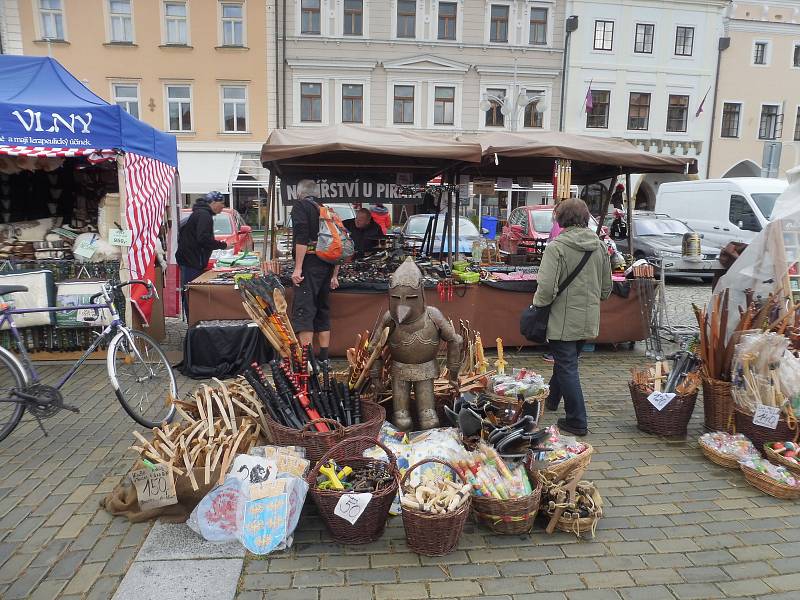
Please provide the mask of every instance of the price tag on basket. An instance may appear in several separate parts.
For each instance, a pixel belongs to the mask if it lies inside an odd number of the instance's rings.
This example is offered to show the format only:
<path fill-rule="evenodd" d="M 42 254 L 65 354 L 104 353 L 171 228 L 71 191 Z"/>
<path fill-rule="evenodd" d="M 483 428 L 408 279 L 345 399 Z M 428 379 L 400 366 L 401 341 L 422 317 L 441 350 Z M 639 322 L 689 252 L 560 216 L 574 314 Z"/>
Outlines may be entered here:
<path fill-rule="evenodd" d="M 753 418 L 753 424 L 774 430 L 776 429 L 780 418 L 780 408 L 762 405 L 757 405 Z"/>
<path fill-rule="evenodd" d="M 676 394 L 675 393 L 653 392 L 648 396 L 648 400 L 659 412 L 665 407 L 675 398 Z"/>
<path fill-rule="evenodd" d="M 139 505 L 142 511 L 169 505 L 177 504 L 177 499 L 173 474 L 170 467 L 163 465 L 159 465 L 152 468 L 140 469 L 129 474 L 136 488 Z"/>
<path fill-rule="evenodd" d="M 367 507 L 372 498 L 372 493 L 360 493 L 356 494 L 346 494 L 341 497 L 334 510 L 334 514 L 346 520 L 354 525 Z"/>
<path fill-rule="evenodd" d="M 132 230 L 109 229 L 108 233 L 109 237 L 109 244 L 116 246 L 132 246 Z"/>

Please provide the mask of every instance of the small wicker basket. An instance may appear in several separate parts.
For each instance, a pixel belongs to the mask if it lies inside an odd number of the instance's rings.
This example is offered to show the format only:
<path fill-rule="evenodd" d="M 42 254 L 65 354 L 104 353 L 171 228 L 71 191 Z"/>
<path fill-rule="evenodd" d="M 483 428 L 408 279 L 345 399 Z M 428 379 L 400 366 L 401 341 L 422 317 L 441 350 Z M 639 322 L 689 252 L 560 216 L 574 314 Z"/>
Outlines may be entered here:
<path fill-rule="evenodd" d="M 549 466 L 544 470 L 552 474 L 559 480 L 567 480 L 572 472 L 579 468 L 586 469 L 591 461 L 594 450 L 591 445 L 586 444 L 587 448 L 581 453 L 564 461 Z M 527 464 L 528 473 L 530 477 L 534 470 Z M 529 455 L 528 460 L 532 457 Z"/>
<path fill-rule="evenodd" d="M 636 416 L 638 429 L 644 432 L 666 437 L 686 437 L 688 424 L 694 410 L 697 394 L 697 390 L 689 394 L 678 394 L 659 412 L 648 399 L 651 391 L 631 381 L 629 385 L 630 392 Z"/>
<path fill-rule="evenodd" d="M 774 463 L 785 467 L 795 475 L 800 476 L 800 464 L 788 460 L 771 448 L 766 443 L 763 448 L 767 458 Z"/>
<path fill-rule="evenodd" d="M 782 414 L 775 429 L 764 427 L 753 423 L 753 414 L 746 412 L 736 405 L 734 408 L 734 415 L 736 431 L 743 434 L 752 441 L 756 448 L 763 452 L 764 445 L 771 442 L 782 442 L 788 440 L 796 441 L 800 432 L 800 428 L 796 422 L 791 426 L 787 421 L 786 417 Z"/>
<path fill-rule="evenodd" d="M 800 499 L 800 486 L 790 486 L 777 481 L 767 475 L 746 466 L 740 463 L 740 468 L 749 484 L 763 492 L 769 495 L 780 499 L 793 500 Z"/>
<path fill-rule="evenodd" d="M 733 409 L 732 386 L 730 382 L 714 379 L 703 375 L 702 384 L 703 394 L 704 426 L 707 431 L 724 431 L 729 433 L 733 432 Z"/>
<path fill-rule="evenodd" d="M 700 443 L 700 448 L 707 459 L 716 464 L 725 468 L 738 469 L 739 465 L 738 458 L 729 456 L 712 448 Z"/>
<path fill-rule="evenodd" d="M 473 498 L 472 512 L 477 522 L 482 523 L 496 533 L 508 535 L 529 533 L 533 527 L 540 503 L 542 486 L 538 480 L 531 480 L 531 484 L 536 486 L 530 495 L 504 500 L 477 496 Z"/>

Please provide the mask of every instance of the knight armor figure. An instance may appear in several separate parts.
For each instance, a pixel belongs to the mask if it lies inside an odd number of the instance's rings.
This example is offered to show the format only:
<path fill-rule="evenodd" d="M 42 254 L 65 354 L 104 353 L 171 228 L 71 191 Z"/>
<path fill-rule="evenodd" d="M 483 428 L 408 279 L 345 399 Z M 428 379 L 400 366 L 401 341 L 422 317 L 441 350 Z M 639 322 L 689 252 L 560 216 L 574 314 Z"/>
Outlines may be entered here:
<path fill-rule="evenodd" d="M 378 334 L 388 327 L 389 331 L 388 341 L 392 362 L 393 423 L 399 430 L 408 431 L 414 426 L 410 410 L 411 389 L 413 384 L 419 426 L 422 430 L 438 427 L 439 423 L 435 408 L 434 391 L 434 381 L 439 375 L 439 367 L 436 359 L 441 339 L 447 343 L 447 358 L 448 378 L 452 385 L 457 385 L 461 351 L 463 341 L 452 325 L 437 308 L 425 306 L 423 275 L 412 259 L 408 257 L 391 276 L 389 288 L 389 309 L 382 317 L 380 326 L 375 330 Z M 371 372 L 371 378 L 377 389 L 381 389 L 380 374 L 382 367 L 381 361 L 376 361 Z"/>

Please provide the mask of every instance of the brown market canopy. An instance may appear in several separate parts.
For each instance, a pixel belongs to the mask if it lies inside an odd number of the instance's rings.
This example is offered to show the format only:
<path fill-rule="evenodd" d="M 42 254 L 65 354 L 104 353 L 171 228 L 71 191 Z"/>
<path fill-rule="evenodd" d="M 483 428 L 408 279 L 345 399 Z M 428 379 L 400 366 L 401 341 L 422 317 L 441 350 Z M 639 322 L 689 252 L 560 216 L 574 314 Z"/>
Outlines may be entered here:
<path fill-rule="evenodd" d="M 538 181 L 551 181 L 553 171 L 553 160 L 559 158 L 572 160 L 572 183 L 581 185 L 595 182 L 628 173 L 696 173 L 697 163 L 695 158 L 664 155 L 646 152 L 636 148 L 626 140 L 555 132 L 491 132 L 477 135 L 473 138 L 481 144 L 483 157 L 480 165 L 467 165 L 462 171 L 476 176 L 497 177 L 530 177 Z"/>

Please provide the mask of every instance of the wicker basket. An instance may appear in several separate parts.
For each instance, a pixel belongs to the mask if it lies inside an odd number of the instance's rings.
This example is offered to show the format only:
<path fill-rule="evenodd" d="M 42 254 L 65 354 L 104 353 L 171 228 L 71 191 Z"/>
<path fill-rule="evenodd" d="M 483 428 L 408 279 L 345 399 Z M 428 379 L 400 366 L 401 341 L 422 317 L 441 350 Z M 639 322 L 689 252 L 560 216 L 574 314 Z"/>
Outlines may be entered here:
<path fill-rule="evenodd" d="M 307 423 L 304 429 L 300 430 L 287 427 L 272 419 L 268 413 L 264 414 L 269 438 L 273 444 L 280 446 L 300 446 L 306 449 L 306 456 L 313 464 L 338 443 L 346 439 L 359 436 L 364 436 L 376 439 L 384 422 L 386 415 L 385 409 L 377 404 L 361 399 L 361 406 L 362 423 L 348 427 L 344 427 L 337 422 L 326 419 L 321 421 L 325 422 L 331 427 L 331 431 L 321 432 L 311 429 L 312 423 Z"/>
<path fill-rule="evenodd" d="M 586 444 L 587 448 L 581 453 L 571 458 L 547 467 L 546 472 L 553 475 L 559 480 L 564 480 L 568 479 L 571 473 L 579 468 L 586 469 L 590 463 L 594 450 L 591 445 Z M 536 471 L 529 466 L 531 465 L 526 461 L 526 468 L 530 478 Z M 529 454 L 528 459 L 532 456 Z"/>
<path fill-rule="evenodd" d="M 791 500 L 800 499 L 800 486 L 791 486 L 778 482 L 770 477 L 740 463 L 740 467 L 748 483 L 754 487 L 767 494 L 777 498 Z"/>
<path fill-rule="evenodd" d="M 573 533 L 579 538 L 586 533 L 590 533 L 594 537 L 597 523 L 603 515 L 602 505 L 603 505 L 599 492 L 594 484 L 590 484 L 597 507 L 595 512 L 592 516 L 577 518 L 571 518 L 566 511 L 561 516 L 556 522 L 556 529 L 568 533 Z M 547 510 L 545 514 L 551 519 L 555 511 Z"/>
<path fill-rule="evenodd" d="M 788 460 L 765 444 L 764 449 L 767 458 L 774 463 L 785 467 L 795 475 L 800 476 L 800 464 Z"/>
<path fill-rule="evenodd" d="M 538 480 L 531 480 L 531 484 L 535 486 L 531 494 L 522 497 L 505 500 L 477 496 L 473 498 L 472 512 L 477 522 L 484 524 L 494 532 L 500 534 L 511 535 L 529 533 L 533 527 L 540 503 L 542 486 Z"/>
<path fill-rule="evenodd" d="M 423 511 L 402 507 L 402 516 L 405 532 L 407 545 L 413 551 L 424 556 L 443 556 L 449 554 L 455 550 L 457 546 L 470 511 L 471 501 L 471 495 L 465 503 L 454 512 L 442 514 L 433 514 Z M 449 468 L 461 478 L 455 468 L 447 462 L 434 458 L 429 458 L 418 462 L 406 470 L 399 485 L 403 490 L 411 472 L 421 465 L 428 463 L 439 463 Z"/>
<path fill-rule="evenodd" d="M 637 420 L 637 428 L 644 432 L 667 437 L 686 436 L 688 424 L 694 409 L 698 390 L 686 395 L 677 394 L 660 412 L 649 402 L 648 398 L 650 391 L 643 387 L 638 385 L 631 381 L 629 387 Z"/>
<path fill-rule="evenodd" d="M 321 517 L 336 542 L 344 544 L 364 544 L 373 542 L 381 536 L 385 528 L 391 506 L 398 489 L 399 474 L 394 454 L 382 443 L 369 437 L 360 436 L 343 440 L 325 454 L 308 475 L 309 493 L 317 507 Z M 330 490 L 321 490 L 317 488 L 317 479 L 320 467 L 326 464 L 332 459 L 340 466 L 350 466 L 354 468 L 373 466 L 385 467 L 392 476 L 392 483 L 384 488 L 374 492 L 371 500 L 355 524 L 335 515 L 334 511 L 341 497 L 349 492 Z M 374 446 L 379 446 L 389 458 L 388 464 L 382 460 L 363 457 L 363 451 Z"/>
<path fill-rule="evenodd" d="M 731 457 L 701 443 L 699 445 L 701 450 L 708 460 L 720 466 L 733 469 L 739 469 L 739 464 L 738 459 L 734 457 Z"/>
<path fill-rule="evenodd" d="M 704 417 L 704 426 L 707 431 L 723 431 L 729 433 L 733 433 L 733 412 L 732 383 L 704 376 L 702 380 Z"/>
<path fill-rule="evenodd" d="M 753 424 L 753 415 L 736 406 L 734 408 L 734 415 L 736 431 L 743 434 L 752 441 L 756 448 L 763 452 L 764 445 L 768 443 L 789 440 L 797 440 L 797 436 L 800 429 L 795 424 L 795 428 L 790 428 L 785 417 L 782 414 L 775 430 Z"/>

